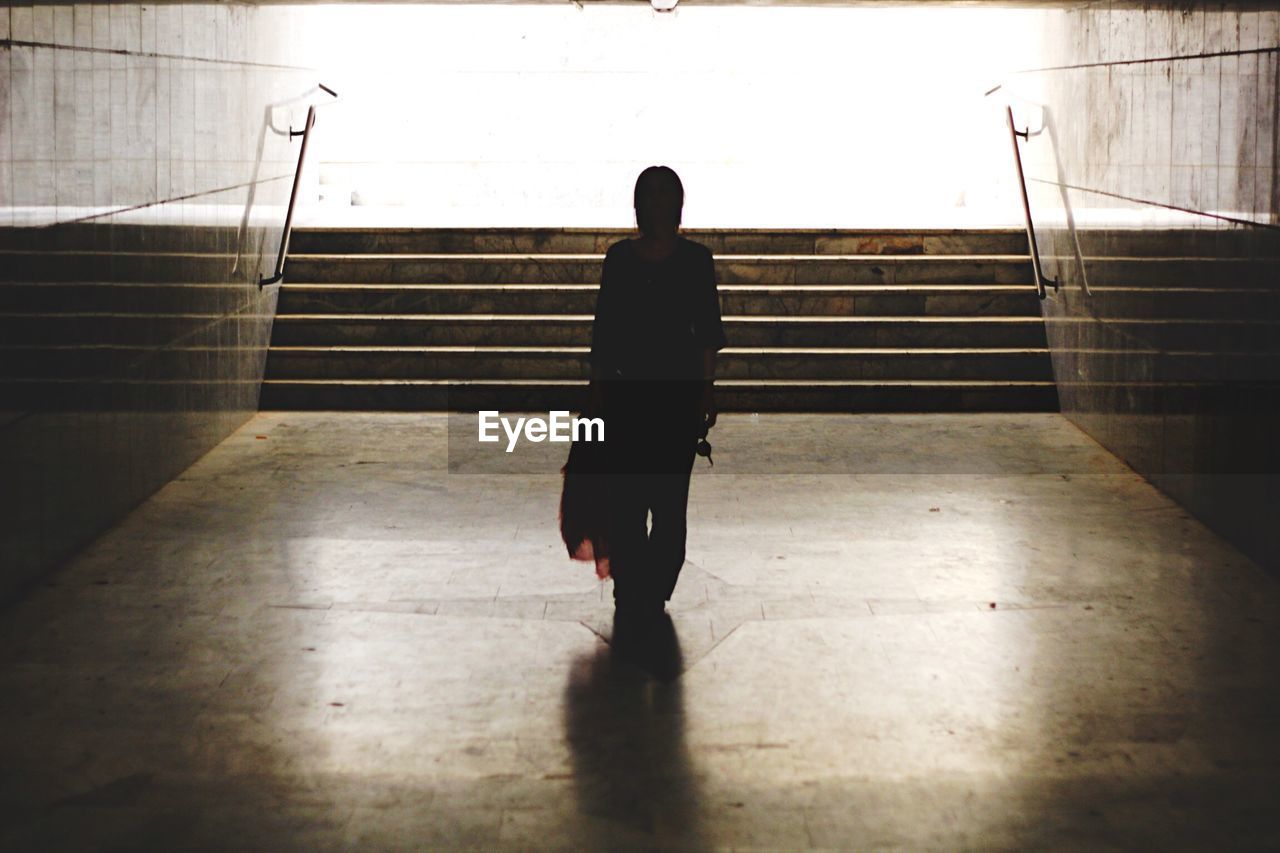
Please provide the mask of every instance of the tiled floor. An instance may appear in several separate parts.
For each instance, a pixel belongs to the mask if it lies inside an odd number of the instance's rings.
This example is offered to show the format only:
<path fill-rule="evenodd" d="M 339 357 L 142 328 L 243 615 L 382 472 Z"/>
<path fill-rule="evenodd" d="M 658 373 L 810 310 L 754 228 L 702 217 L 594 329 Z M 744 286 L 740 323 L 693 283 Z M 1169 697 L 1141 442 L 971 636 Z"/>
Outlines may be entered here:
<path fill-rule="evenodd" d="M 613 642 L 608 588 L 564 556 L 555 521 L 561 446 L 537 445 L 505 472 L 463 454 L 437 415 L 283 413 L 260 415 L 0 618 L 0 848 L 249 847 L 258 849 L 507 848 L 1231 848 L 1280 844 L 1280 593 L 1275 582 L 1058 416 L 726 416 L 714 434 L 716 467 L 698 461 L 692 493 L 690 555 L 670 610 L 673 630 Z"/>

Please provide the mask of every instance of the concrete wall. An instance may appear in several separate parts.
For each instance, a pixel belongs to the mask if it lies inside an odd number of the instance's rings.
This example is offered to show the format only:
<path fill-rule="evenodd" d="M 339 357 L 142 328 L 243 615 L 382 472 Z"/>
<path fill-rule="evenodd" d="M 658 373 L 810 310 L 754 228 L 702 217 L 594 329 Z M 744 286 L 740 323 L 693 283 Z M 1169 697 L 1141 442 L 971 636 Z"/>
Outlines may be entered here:
<path fill-rule="evenodd" d="M 273 262 L 298 144 L 266 127 L 300 126 L 316 73 L 291 65 L 291 34 L 280 11 L 220 4 L 9 5 L 0 10 L 0 416 L 0 599 L 12 595 L 206 452 L 255 411 L 276 294 L 258 289 L 257 278 Z"/>
<path fill-rule="evenodd" d="M 1024 145 L 1035 217 L 1048 270 L 1063 286 L 1043 304 L 1063 411 L 1097 440 L 1264 563 L 1280 566 L 1280 465 L 1277 461 L 1277 383 L 1280 373 L 1280 186 L 1277 180 L 1279 12 L 1276 4 L 1226 8 L 1193 4 L 1098 4 L 1046 14 L 1046 57 L 1040 68 L 1009 77 L 1000 96 L 1010 96 L 1020 126 L 1047 128 Z"/>

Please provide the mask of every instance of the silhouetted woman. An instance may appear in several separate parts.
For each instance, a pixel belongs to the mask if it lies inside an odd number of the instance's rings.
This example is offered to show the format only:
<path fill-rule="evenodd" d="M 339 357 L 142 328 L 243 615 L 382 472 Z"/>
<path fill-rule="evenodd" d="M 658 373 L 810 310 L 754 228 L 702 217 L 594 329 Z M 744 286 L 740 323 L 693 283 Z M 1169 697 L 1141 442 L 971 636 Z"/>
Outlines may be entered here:
<path fill-rule="evenodd" d="M 684 189 L 675 171 L 662 165 L 643 169 L 635 184 L 634 203 L 639 235 L 610 245 L 604 261 L 592 337 L 592 408 L 604 414 L 606 455 L 611 473 L 607 531 L 616 610 L 644 616 L 659 616 L 670 598 L 685 557 L 687 498 L 697 439 L 716 419 L 713 391 L 716 352 L 725 345 L 711 252 L 705 246 L 679 236 Z"/>

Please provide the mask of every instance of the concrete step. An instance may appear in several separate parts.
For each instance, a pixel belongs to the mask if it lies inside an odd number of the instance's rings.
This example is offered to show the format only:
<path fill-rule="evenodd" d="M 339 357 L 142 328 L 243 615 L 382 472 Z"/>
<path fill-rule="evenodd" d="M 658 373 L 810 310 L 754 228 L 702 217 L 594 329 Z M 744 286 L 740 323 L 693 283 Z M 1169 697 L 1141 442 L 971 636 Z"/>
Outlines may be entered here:
<path fill-rule="evenodd" d="M 813 411 L 820 412 L 1057 411 L 1057 397 L 1053 382 L 901 381 L 727 380 L 717 383 L 717 404 L 723 412 Z M 504 412 L 566 410 L 579 411 L 585 397 L 585 381 L 498 380 L 462 382 L 431 380 L 268 380 L 263 383 L 261 403 L 262 409 L 359 410 L 437 410 L 474 411 L 493 408 Z"/>
<path fill-rule="evenodd" d="M 719 285 L 722 313 L 742 315 L 815 316 L 1037 316 L 1041 308 L 1030 285 L 908 285 Z M 287 284 L 280 286 L 278 308 L 281 313 L 304 314 L 412 313 L 585 314 L 594 312 L 597 284 L 473 284 L 469 285 L 341 284 Z M 258 299 L 258 289 L 241 285 L 189 283 L 17 282 L 0 284 L 0 313 L 43 313 L 90 312 L 133 314 L 192 312 L 222 315 Z M 1095 285 L 1086 300 L 1093 314 L 1111 318 L 1249 319 L 1266 315 L 1279 296 L 1273 289 L 1253 288 Z"/>
<path fill-rule="evenodd" d="M 346 255 L 293 255 L 286 265 L 286 280 L 292 283 L 349 283 L 356 282 L 409 283 L 599 283 L 602 256 L 585 254 L 389 255 Z M 796 255 L 721 255 L 715 259 L 718 283 L 801 284 L 974 283 L 1024 284 L 1032 279 L 1029 262 L 1022 256 Z"/>
<path fill-rule="evenodd" d="M 863 349 L 841 348 L 802 349 L 762 348 L 725 348 L 717 362 L 717 376 L 729 379 L 1011 379 L 1048 381 L 1052 379 L 1047 349 Z M 273 379 L 341 379 L 345 378 L 462 379 L 502 377 L 528 379 L 580 379 L 588 376 L 587 347 L 534 348 L 474 347 L 272 347 L 268 354 L 267 377 Z"/>
<path fill-rule="evenodd" d="M 970 255 L 930 256 L 922 255 L 721 255 L 716 258 L 717 281 L 722 284 L 825 285 L 850 284 L 1023 284 L 1031 281 L 1030 263 L 1024 256 Z M 399 255 L 296 255 L 286 264 L 286 280 L 293 283 L 599 283 L 602 256 L 581 254 Z M 1276 262 L 1247 259 L 1107 257 L 1086 257 L 1090 284 L 1139 285 L 1163 285 L 1173 287 L 1277 287 Z"/>
<path fill-rule="evenodd" d="M 716 260 L 718 282 L 725 284 L 820 285 L 859 284 L 1026 284 L 1032 280 L 1029 260 L 1017 255 L 743 255 L 720 255 Z M 292 283 L 555 283 L 598 284 L 602 256 L 593 254 L 371 255 L 295 255 L 286 264 L 286 280 Z M 191 253 L 0 250 L 0 282 L 112 282 L 180 284 L 230 280 L 257 287 L 257 256 L 241 257 L 228 253 Z M 1276 260 L 1184 258 L 1087 257 L 1090 285 L 1244 288 L 1258 288 L 1275 292 L 1280 286 Z"/>
<path fill-rule="evenodd" d="M 1039 299 L 1028 285 L 874 285 L 785 286 L 719 285 L 721 313 L 736 315 L 923 315 L 928 316 L 1039 315 Z M 583 314 L 594 313 L 598 284 L 473 284 L 457 285 L 331 284 L 286 284 L 281 286 L 278 309 L 282 313 L 448 313 Z"/>
<path fill-rule="evenodd" d="M 823 230 L 685 231 L 714 252 L 726 333 L 731 344 L 719 359 L 721 404 L 731 411 L 916 411 L 1053 410 L 1056 406 L 1040 304 L 1033 291 L 1024 233 L 1008 228 L 983 231 L 829 231 Z M 619 229 L 336 229 L 295 231 L 268 359 L 262 405 L 285 408 L 504 409 L 575 408 L 580 398 L 603 253 L 630 232 Z"/>
<path fill-rule="evenodd" d="M 828 315 L 918 315 L 937 316 L 1030 315 L 1039 313 L 1039 303 L 1028 285 L 720 285 L 721 307 L 725 314 Z M 596 284 L 500 284 L 438 285 L 344 284 L 322 285 L 287 284 L 280 287 L 279 310 L 283 313 L 591 313 L 595 307 Z M 191 283 L 15 282 L 0 286 L 0 312 L 46 312 L 167 313 L 182 310 L 213 314 L 231 311 L 257 297 L 256 289 L 235 285 Z M 1278 295 L 1274 289 L 1255 288 L 1094 285 L 1087 300 L 1096 314 L 1109 317 L 1251 318 L 1263 315 Z M 1159 289 L 1158 299 L 1152 299 L 1152 289 Z"/>
<path fill-rule="evenodd" d="M 708 247 L 714 254 L 997 254 L 1027 254 L 1026 233 L 1019 229 L 684 229 L 681 234 Z M 603 253 L 613 242 L 636 235 L 634 229 L 584 228 L 335 228 L 295 228 L 290 245 L 291 254 L 380 253 Z"/>
<path fill-rule="evenodd" d="M 720 254 L 1028 254 L 1027 237 L 1021 228 L 905 229 L 684 229 L 681 233 Z M 636 234 L 631 228 L 486 228 L 340 227 L 295 227 L 291 242 L 291 253 L 472 253 L 503 252 L 603 253 L 611 243 Z M 255 252 L 264 238 L 276 239 L 280 223 L 254 223 L 242 234 L 238 227 L 186 225 L 178 226 L 96 221 L 49 226 L 0 228 L 0 249 L 188 252 L 217 253 Z M 1093 256 L 1168 257 L 1280 257 L 1280 230 L 1231 226 L 1201 229 L 1179 228 L 1084 228 L 1077 231 L 1083 253 Z M 1041 250 L 1047 253 L 1057 244 L 1049 238 L 1061 232 L 1043 228 Z"/>
<path fill-rule="evenodd" d="M 588 346 L 591 321 L 590 316 L 468 315 L 284 315 L 275 319 L 273 343 L 278 346 L 372 345 L 377 346 Z M 737 347 L 1044 348 L 1046 323 L 1034 317 L 738 317 L 725 318 L 728 340 Z M 190 328 L 194 334 L 217 319 L 217 315 L 72 313 L 59 315 L 0 313 L 0 340 L 6 345 L 46 346 L 51 344 L 153 346 L 172 345 L 174 328 Z M 1216 350 L 1274 352 L 1280 326 L 1273 321 L 1107 319 L 1108 330 L 1133 340 L 1136 346 L 1173 351 L 1211 352 Z M 1071 346 L 1073 327 L 1092 319 L 1052 318 L 1048 325 L 1064 346 Z M 244 315 L 246 328 L 263 315 Z"/>
<path fill-rule="evenodd" d="M 378 346 L 589 346 L 592 317 L 588 315 L 435 314 L 431 315 L 278 315 L 274 325 L 273 346 L 373 345 Z M 1045 344 L 1044 322 L 1038 317 L 823 317 L 731 316 L 724 318 L 726 336 L 734 347 L 962 347 L 1043 348 Z"/>
<path fill-rule="evenodd" d="M 344 378 L 459 379 L 505 376 L 532 379 L 580 379 L 586 375 L 586 348 L 450 347 L 272 347 L 267 358 L 268 379 L 340 379 Z M 1047 380 L 1051 373 L 1045 349 L 826 349 L 731 348 L 721 352 L 719 375 L 728 378 L 796 379 L 998 379 Z M 176 380 L 209 370 L 210 364 L 246 365 L 256 347 L 193 346 L 156 348 L 139 345 L 0 345 L 0 378 L 12 380 L 73 379 L 107 375 Z M 1136 346 L 1124 350 L 1062 349 L 1065 358 L 1087 358 L 1091 370 L 1117 376 L 1123 366 L 1143 361 L 1151 382 L 1174 383 L 1230 379 L 1232 383 L 1273 381 L 1280 373 L 1280 353 L 1232 351 L 1168 351 Z"/>

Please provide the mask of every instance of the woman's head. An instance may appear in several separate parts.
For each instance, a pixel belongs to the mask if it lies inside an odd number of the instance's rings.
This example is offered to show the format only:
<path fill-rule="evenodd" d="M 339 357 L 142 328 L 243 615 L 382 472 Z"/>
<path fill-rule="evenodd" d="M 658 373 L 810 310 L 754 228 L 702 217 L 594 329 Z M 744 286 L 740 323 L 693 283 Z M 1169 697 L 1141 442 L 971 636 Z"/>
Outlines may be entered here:
<path fill-rule="evenodd" d="M 653 237 L 673 234 L 680 225 L 683 200 L 683 186 L 676 172 L 667 166 L 650 166 L 641 172 L 635 184 L 634 203 L 637 224 L 642 234 Z"/>

